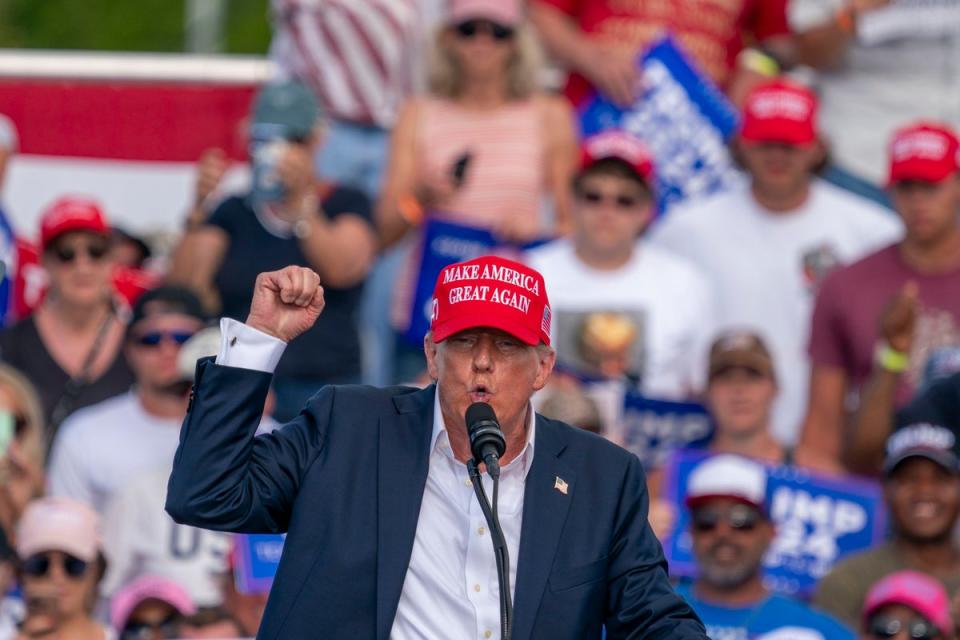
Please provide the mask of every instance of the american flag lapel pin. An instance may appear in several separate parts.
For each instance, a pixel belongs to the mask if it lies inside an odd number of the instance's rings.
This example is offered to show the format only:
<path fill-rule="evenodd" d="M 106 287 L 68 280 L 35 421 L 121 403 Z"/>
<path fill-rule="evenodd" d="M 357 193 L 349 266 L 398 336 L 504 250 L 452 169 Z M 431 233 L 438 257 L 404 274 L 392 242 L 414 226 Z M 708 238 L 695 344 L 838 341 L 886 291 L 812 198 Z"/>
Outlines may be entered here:
<path fill-rule="evenodd" d="M 568 493 L 568 483 L 564 480 L 558 476 L 556 476 L 555 479 L 554 489 L 565 495 L 569 494 Z"/>

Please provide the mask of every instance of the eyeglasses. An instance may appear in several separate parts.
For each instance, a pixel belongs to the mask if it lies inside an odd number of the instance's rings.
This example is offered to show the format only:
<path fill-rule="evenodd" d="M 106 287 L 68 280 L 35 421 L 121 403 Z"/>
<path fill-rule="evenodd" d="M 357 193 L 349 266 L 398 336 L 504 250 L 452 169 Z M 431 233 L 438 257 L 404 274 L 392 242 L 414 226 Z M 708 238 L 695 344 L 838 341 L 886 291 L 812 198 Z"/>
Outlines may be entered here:
<path fill-rule="evenodd" d="M 592 205 L 598 205 L 606 203 L 610 203 L 622 210 L 628 210 L 636 207 L 639 201 L 636 197 L 621 194 L 613 195 L 608 195 L 595 191 L 585 191 L 579 194 L 580 199 L 585 202 Z"/>
<path fill-rule="evenodd" d="M 755 529 L 761 517 L 760 513 L 755 508 L 745 505 L 734 505 L 727 509 L 705 508 L 694 509 L 691 514 L 691 521 L 694 528 L 697 532 L 705 533 L 714 531 L 723 519 L 731 530 L 747 532 Z"/>
<path fill-rule="evenodd" d="M 25 575 L 38 578 L 47 576 L 50 571 L 53 562 L 51 554 L 42 553 L 36 554 L 26 559 L 23 563 L 21 569 Z M 61 567 L 65 574 L 71 578 L 78 579 L 84 575 L 89 565 L 87 561 L 78 558 L 69 554 L 63 554 L 62 557 Z"/>
<path fill-rule="evenodd" d="M 483 20 L 469 20 L 458 24 L 454 27 L 460 37 L 466 39 L 473 38 L 482 31 L 488 34 L 496 41 L 506 41 L 513 37 L 514 31 L 511 27 L 505 26 L 491 21 Z"/>
<path fill-rule="evenodd" d="M 92 261 L 97 262 L 103 259 L 109 251 L 108 243 L 96 243 L 72 245 L 68 244 L 54 244 L 51 251 L 58 261 L 64 264 L 69 264 L 74 262 L 80 253 L 85 253 Z"/>
<path fill-rule="evenodd" d="M 165 339 L 173 342 L 178 345 L 182 345 L 190 339 L 195 334 L 190 332 L 177 332 L 158 331 L 145 333 L 136 338 L 137 344 L 147 347 L 155 347 L 160 345 Z"/>
<path fill-rule="evenodd" d="M 162 620 L 153 622 L 144 622 L 132 621 L 127 623 L 121 633 L 120 640 L 153 640 L 155 632 L 159 632 L 161 636 L 166 639 L 171 639 L 180 637 L 180 615 L 175 612 Z"/>
<path fill-rule="evenodd" d="M 872 638 L 885 639 L 893 638 L 902 631 L 906 631 L 910 640 L 934 640 L 941 637 L 939 629 L 925 619 L 917 618 L 907 622 L 891 616 L 873 617 L 868 623 L 869 633 Z"/>

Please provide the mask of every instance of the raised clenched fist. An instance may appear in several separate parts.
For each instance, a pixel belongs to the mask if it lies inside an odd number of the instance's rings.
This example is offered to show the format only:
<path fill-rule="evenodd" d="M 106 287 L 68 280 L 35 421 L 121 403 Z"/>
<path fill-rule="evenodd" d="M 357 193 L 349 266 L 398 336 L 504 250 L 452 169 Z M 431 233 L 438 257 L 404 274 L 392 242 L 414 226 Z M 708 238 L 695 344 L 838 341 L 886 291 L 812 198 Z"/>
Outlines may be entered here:
<path fill-rule="evenodd" d="M 259 274 L 256 281 L 250 312 L 246 321 L 247 325 L 287 342 L 302 334 L 312 326 L 322 311 L 325 303 L 319 276 L 309 268 L 289 266 L 281 270 Z"/>

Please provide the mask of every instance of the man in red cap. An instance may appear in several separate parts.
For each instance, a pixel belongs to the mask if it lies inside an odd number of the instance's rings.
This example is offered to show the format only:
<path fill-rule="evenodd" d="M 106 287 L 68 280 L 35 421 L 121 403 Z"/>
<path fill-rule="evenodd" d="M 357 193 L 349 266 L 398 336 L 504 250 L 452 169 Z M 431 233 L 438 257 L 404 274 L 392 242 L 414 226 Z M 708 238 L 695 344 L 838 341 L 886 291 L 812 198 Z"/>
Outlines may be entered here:
<path fill-rule="evenodd" d="M 832 267 L 853 261 L 899 238 L 901 225 L 886 210 L 817 179 L 815 173 L 824 160 L 824 147 L 818 134 L 816 97 L 808 88 L 778 79 L 757 87 L 747 98 L 734 148 L 749 178 L 743 186 L 672 211 L 653 232 L 653 240 L 694 261 L 708 277 L 716 296 L 718 331 L 730 328 L 748 329 L 759 334 L 771 350 L 780 387 L 773 427 L 775 436 L 786 444 L 795 442 L 806 408 L 809 371 L 806 347 L 814 295 L 821 280 Z"/>
<path fill-rule="evenodd" d="M 584 140 L 581 151 L 581 167 L 573 181 L 572 234 L 528 253 L 527 262 L 544 276 L 555 314 L 622 312 L 633 314 L 638 321 L 637 342 L 644 357 L 635 373 L 642 391 L 650 397 L 685 400 L 702 386 L 705 354 L 711 334 L 707 320 L 712 317 L 712 297 L 705 279 L 695 267 L 682 258 L 641 238 L 655 215 L 653 165 L 643 142 L 625 131 L 609 130 Z M 572 354 L 559 353 L 561 363 Z M 616 439 L 617 433 L 606 433 Z"/>
<path fill-rule="evenodd" d="M 960 142 L 955 132 L 945 125 L 920 121 L 897 131 L 890 142 L 888 187 L 896 209 L 907 231 L 902 241 L 886 247 L 831 275 L 820 290 L 813 318 L 810 351 L 813 368 L 811 395 L 803 442 L 816 456 L 846 459 L 858 472 L 877 473 L 894 409 L 907 403 L 919 388 L 938 377 L 960 370 L 960 161 Z M 852 433 L 847 433 L 850 396 L 860 397 L 859 412 L 852 424 Z M 842 441 L 851 443 L 846 452 L 840 450 Z"/>
<path fill-rule="evenodd" d="M 298 266 L 259 275 L 247 323 L 222 321 L 223 342 L 216 361 L 201 361 L 167 495 L 167 510 L 177 521 L 219 530 L 287 532 L 284 551 L 258 638 L 313 638 L 321 628 L 325 638 L 429 639 L 500 638 L 499 586 L 491 534 L 472 491 L 465 462 L 472 458 L 464 411 L 475 402 L 487 402 L 497 415 L 507 444 L 500 461 L 499 517 L 508 553 L 514 608 L 511 637 L 525 640 L 598 638 L 605 627 L 608 639 L 707 639 L 700 621 L 670 586 L 661 549 L 646 521 L 648 498 L 638 459 L 597 436 L 533 414 L 529 398 L 548 381 L 555 360 L 550 343 L 551 310 L 541 274 L 521 264 L 496 257 L 484 257 L 444 268 L 435 287 L 430 333 L 423 339 L 428 369 L 436 384 L 423 389 L 328 386 L 315 395 L 295 420 L 270 434 L 254 437 L 273 368 L 288 342 L 310 327 L 324 308 L 323 292 L 316 273 Z"/>

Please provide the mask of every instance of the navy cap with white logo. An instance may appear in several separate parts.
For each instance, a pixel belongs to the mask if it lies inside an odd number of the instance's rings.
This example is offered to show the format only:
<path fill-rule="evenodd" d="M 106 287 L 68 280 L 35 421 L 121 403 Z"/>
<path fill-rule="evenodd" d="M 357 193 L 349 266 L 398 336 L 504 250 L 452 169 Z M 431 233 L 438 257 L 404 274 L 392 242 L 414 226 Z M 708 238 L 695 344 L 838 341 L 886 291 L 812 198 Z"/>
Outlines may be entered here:
<path fill-rule="evenodd" d="M 896 467 L 909 458 L 918 457 L 926 458 L 955 473 L 960 472 L 960 459 L 957 454 L 957 438 L 953 430 L 933 422 L 912 422 L 897 428 L 887 440 L 885 460 L 883 470 L 886 475 L 892 473 Z"/>

